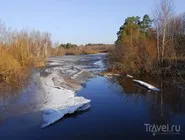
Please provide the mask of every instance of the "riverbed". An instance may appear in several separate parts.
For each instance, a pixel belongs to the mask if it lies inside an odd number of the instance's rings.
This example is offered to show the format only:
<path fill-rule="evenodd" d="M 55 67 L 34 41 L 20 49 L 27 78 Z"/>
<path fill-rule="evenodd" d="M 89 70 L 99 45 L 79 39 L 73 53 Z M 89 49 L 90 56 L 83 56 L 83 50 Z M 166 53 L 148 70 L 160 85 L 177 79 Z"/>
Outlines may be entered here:
<path fill-rule="evenodd" d="M 1 99 L 0 104 L 0 139 L 7 139 L 60 139 L 69 140 L 78 139 L 82 140 L 95 139 L 106 139 L 110 140 L 114 139 L 135 138 L 141 137 L 145 139 L 152 138 L 177 138 L 179 139 L 184 137 L 185 119 L 185 92 L 183 88 L 179 88 L 169 83 L 164 82 L 160 83 L 158 80 L 147 78 L 142 79 L 160 88 L 161 92 L 159 93 L 153 92 L 136 85 L 129 79 L 118 79 L 115 77 L 110 77 L 98 76 L 98 73 L 106 69 L 105 59 L 106 54 L 100 54 L 96 55 L 69 56 L 50 58 L 48 67 L 59 65 L 64 62 L 69 65 L 81 70 L 86 70 L 94 74 L 86 79 L 82 78 L 83 84 L 80 84 L 81 87 L 75 85 L 76 91 L 76 95 L 81 96 L 87 99 L 91 100 L 89 109 L 66 115 L 61 119 L 52 125 L 43 129 L 40 127 L 43 121 L 43 112 L 39 110 L 43 107 L 45 94 L 39 84 L 38 79 L 39 75 L 34 75 L 32 79 L 31 85 L 26 88 L 21 92 L 12 97 Z M 172 134 L 170 133 L 160 134 L 151 132 L 146 130 L 146 124 L 154 125 L 180 125 L 180 129 L 179 133 Z M 44 76 L 43 70 L 40 71 Z"/>

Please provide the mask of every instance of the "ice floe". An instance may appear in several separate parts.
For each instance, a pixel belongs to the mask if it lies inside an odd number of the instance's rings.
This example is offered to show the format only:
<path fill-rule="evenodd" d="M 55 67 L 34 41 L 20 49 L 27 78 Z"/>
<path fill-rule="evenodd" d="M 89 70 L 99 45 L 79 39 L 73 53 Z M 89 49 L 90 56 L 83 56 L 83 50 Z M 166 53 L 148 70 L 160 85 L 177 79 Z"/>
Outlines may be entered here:
<path fill-rule="evenodd" d="M 79 75 L 84 72 L 82 69 L 81 71 L 75 74 L 70 78 L 73 79 L 74 79 Z"/>
<path fill-rule="evenodd" d="M 47 66 L 43 71 L 43 76 L 41 76 L 41 80 L 42 86 L 46 93 L 45 98 L 42 109 L 43 111 L 43 121 L 44 121 L 41 127 L 46 127 L 54 123 L 60 119 L 66 114 L 70 114 L 75 112 L 76 111 L 80 111 L 85 110 L 91 107 L 90 102 L 92 102 L 88 99 L 83 98 L 85 97 L 80 97 L 76 95 L 76 91 L 82 88 L 82 84 L 86 82 L 90 77 L 93 77 L 95 72 L 97 71 L 101 71 L 105 68 L 104 64 L 102 60 L 104 59 L 105 55 L 100 55 L 102 56 L 96 55 L 97 56 L 85 55 L 73 56 L 53 57 L 49 58 Z"/>
<path fill-rule="evenodd" d="M 55 106 L 51 105 L 51 108 L 46 109 L 44 112 L 43 116 L 44 122 L 41 127 L 43 128 L 48 126 L 54 123 L 59 120 L 66 114 L 71 114 L 75 112 L 76 111 L 80 111 L 88 109 L 90 107 L 89 102 L 90 104 L 90 100 L 88 100 L 82 97 L 73 97 L 69 99 L 68 100 L 68 101 L 61 100 L 60 103 Z"/>
<path fill-rule="evenodd" d="M 60 63 L 52 62 L 50 62 L 49 65 L 60 65 Z"/>
<path fill-rule="evenodd" d="M 101 60 L 94 62 L 94 64 L 100 67 L 104 67 L 104 62 L 103 64 L 102 60 Z"/>
<path fill-rule="evenodd" d="M 159 92 L 160 90 L 157 88 L 143 81 L 134 79 L 133 81 L 140 84 L 153 91 L 155 91 Z"/>
<path fill-rule="evenodd" d="M 133 78 L 133 76 L 128 74 L 127 73 L 126 77 L 131 78 Z"/>
<path fill-rule="evenodd" d="M 71 69 L 69 73 L 67 69 L 60 67 L 55 67 L 57 68 L 48 68 L 44 71 L 49 72 L 49 75 L 45 76 L 46 77 L 41 77 L 41 81 L 42 85 L 45 90 L 46 94 L 44 103 L 42 108 L 43 112 L 43 120 L 44 122 L 41 127 L 43 128 L 50 125 L 54 123 L 60 119 L 66 114 L 70 114 L 75 112 L 76 111 L 81 111 L 89 108 L 90 106 L 90 100 L 86 99 L 83 97 L 76 96 L 75 90 L 73 89 L 67 89 L 66 86 L 66 82 L 61 73 L 68 73 L 68 77 L 70 75 L 71 71 Z M 79 74 L 83 72 L 83 69 L 82 71 L 76 70 L 75 74 L 70 78 L 75 79 Z M 71 72 L 74 73 L 74 71 Z"/>

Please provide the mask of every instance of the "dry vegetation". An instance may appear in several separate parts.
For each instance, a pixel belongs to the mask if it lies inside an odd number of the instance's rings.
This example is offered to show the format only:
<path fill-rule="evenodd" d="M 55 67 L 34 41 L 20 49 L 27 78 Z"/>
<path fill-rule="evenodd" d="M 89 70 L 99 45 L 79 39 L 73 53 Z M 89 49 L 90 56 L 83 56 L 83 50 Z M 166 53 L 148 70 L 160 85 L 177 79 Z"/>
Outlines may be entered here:
<path fill-rule="evenodd" d="M 72 55 L 88 54 L 105 53 L 106 53 L 110 51 L 113 47 L 113 45 L 107 44 L 89 44 L 78 46 L 73 44 L 69 44 L 70 43 L 66 44 L 63 44 L 55 46 L 57 47 L 51 48 L 51 56 L 55 56 Z"/>
<path fill-rule="evenodd" d="M 103 52 L 107 52 L 111 47 L 110 46 L 112 45 L 96 44 L 90 44 L 83 46 L 79 46 L 68 43 L 69 44 L 64 44 L 52 46 L 52 42 L 50 36 L 50 34 L 46 33 L 42 33 L 38 31 L 34 31 L 21 30 L 19 31 L 8 28 L 2 23 L 0 23 L 0 89 L 3 90 L 7 88 L 8 90 L 11 88 L 19 88 L 24 84 L 26 80 L 29 76 L 32 70 L 32 68 L 36 67 L 40 67 L 44 66 L 46 58 L 52 56 L 73 55 L 80 54 L 91 54 Z"/>
<path fill-rule="evenodd" d="M 126 19 L 124 24 L 120 28 L 118 34 L 118 38 L 115 43 L 115 49 L 111 52 L 109 56 L 110 64 L 110 70 L 119 72 L 123 73 L 138 74 L 155 74 L 159 75 L 177 77 L 183 79 L 185 72 L 185 14 L 177 15 L 173 15 L 173 6 L 169 0 L 162 0 L 158 7 L 155 13 L 155 16 L 153 20 L 150 19 L 148 15 L 145 15 L 141 21 L 139 17 L 130 17 Z"/>
<path fill-rule="evenodd" d="M 31 70 L 30 68 L 35 67 L 39 67 L 44 65 L 44 61 L 45 59 L 48 55 L 48 51 L 52 44 L 48 33 L 41 33 L 38 31 L 34 31 L 30 32 L 22 30 L 23 31 L 17 31 L 9 29 L 3 24 L 1 24 L 0 27 L 0 88 L 17 87 L 18 87 L 25 82 L 24 81 L 28 76 Z"/>

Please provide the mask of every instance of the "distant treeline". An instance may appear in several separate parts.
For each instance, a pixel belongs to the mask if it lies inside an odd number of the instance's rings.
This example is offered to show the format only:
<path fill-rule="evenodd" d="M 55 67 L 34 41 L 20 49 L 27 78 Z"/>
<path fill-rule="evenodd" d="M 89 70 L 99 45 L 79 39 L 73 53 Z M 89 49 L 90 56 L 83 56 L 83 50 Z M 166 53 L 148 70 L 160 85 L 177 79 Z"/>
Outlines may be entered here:
<path fill-rule="evenodd" d="M 79 45 L 68 43 L 66 44 L 61 44 L 56 46 L 52 48 L 51 49 L 51 54 L 49 55 L 54 56 L 71 55 L 88 54 L 104 53 L 109 52 L 112 48 L 113 50 L 113 45 L 111 44 L 93 44 Z"/>
<path fill-rule="evenodd" d="M 103 47 L 108 46 L 112 45 L 110 44 L 104 44 L 100 43 L 96 44 L 90 43 L 84 45 L 80 45 L 68 43 L 64 44 L 61 44 L 57 47 L 61 47 L 67 49 L 78 47 L 86 46 L 91 47 L 102 47 L 105 46 Z"/>
<path fill-rule="evenodd" d="M 152 20 L 146 13 L 141 20 L 141 18 L 137 16 L 134 16 L 126 18 L 124 24 L 120 28 L 117 34 L 117 39 L 115 42 L 115 48 L 111 52 L 109 56 L 110 64 L 110 70 L 119 72 L 123 73 L 138 74 L 156 74 L 175 77 L 178 77 L 182 79 L 185 74 L 185 14 L 175 15 L 173 12 L 173 6 L 169 0 L 162 0 L 159 6 L 154 14 L 154 18 Z"/>
<path fill-rule="evenodd" d="M 46 32 L 42 32 L 34 30 L 33 31 L 23 30 L 17 30 L 7 27 L 2 23 L 0 23 L 0 89 L 3 88 L 15 87 L 19 88 L 20 86 L 21 85 L 25 83 L 25 81 L 29 75 L 32 68 L 37 67 L 41 67 L 45 65 L 45 60 L 50 56 L 60 56 L 64 55 L 83 54 L 91 54 L 95 53 L 106 52 L 113 48 L 112 45 L 96 44 L 88 44 L 83 46 L 79 46 L 75 44 L 69 44 L 71 43 L 57 45 L 59 44 L 57 44 L 53 45 L 50 34 Z"/>

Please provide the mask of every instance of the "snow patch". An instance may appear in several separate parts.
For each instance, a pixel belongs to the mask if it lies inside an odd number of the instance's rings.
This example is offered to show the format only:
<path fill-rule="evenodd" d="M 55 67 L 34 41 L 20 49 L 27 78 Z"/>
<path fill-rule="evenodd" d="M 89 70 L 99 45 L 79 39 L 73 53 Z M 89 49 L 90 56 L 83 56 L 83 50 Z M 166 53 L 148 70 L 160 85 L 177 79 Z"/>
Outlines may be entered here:
<path fill-rule="evenodd" d="M 121 75 L 119 74 L 110 73 L 107 73 L 103 74 L 103 76 L 110 79 L 111 78 L 115 77 L 119 77 Z"/>
<path fill-rule="evenodd" d="M 94 65 L 96 65 L 100 67 L 100 68 L 104 67 L 104 62 L 103 64 L 102 60 L 101 60 L 94 62 Z"/>
<path fill-rule="evenodd" d="M 142 85 L 146 87 L 151 90 L 159 92 L 160 90 L 157 88 L 143 81 L 134 79 L 133 81 Z"/>
<path fill-rule="evenodd" d="M 57 104 L 57 107 L 52 107 L 54 108 L 45 110 L 44 114 L 43 115 L 44 122 L 41 127 L 43 128 L 48 126 L 54 123 L 60 119 L 66 114 L 71 114 L 75 112 L 76 111 L 81 111 L 89 108 L 90 107 L 89 102 L 90 104 L 90 100 L 88 100 L 82 97 L 76 97 L 72 98 L 65 103 L 58 106 Z"/>
<path fill-rule="evenodd" d="M 78 111 L 83 111 L 88 109 L 92 106 L 89 104 L 84 104 L 82 107 L 78 108 L 77 112 Z"/>
<path fill-rule="evenodd" d="M 50 62 L 49 64 L 50 66 L 55 65 L 61 65 L 58 63 L 54 62 Z"/>
<path fill-rule="evenodd" d="M 83 70 L 75 74 L 70 78 L 73 79 L 74 79 L 79 75 L 84 72 Z"/>
<path fill-rule="evenodd" d="M 51 73 L 46 77 L 42 77 L 41 80 L 42 87 L 44 88 L 46 93 L 45 100 L 43 104 L 43 109 L 42 107 L 43 113 L 43 118 L 44 122 L 41 127 L 43 128 L 48 126 L 54 123 L 60 119 L 66 114 L 70 114 L 76 112 L 74 111 L 79 111 L 87 109 L 90 107 L 90 100 L 86 99 L 83 97 L 81 97 L 75 96 L 75 91 L 64 88 L 61 87 L 61 86 L 66 84 L 65 81 L 62 76 L 61 72 L 72 73 L 70 72 L 72 71 L 68 72 L 66 68 L 64 72 L 64 69 L 61 67 L 58 67 L 54 68 L 48 68 L 47 71 Z M 75 78 L 84 71 L 82 70 L 71 77 L 71 78 Z"/>
<path fill-rule="evenodd" d="M 126 77 L 131 78 L 133 78 L 133 76 L 128 74 L 127 73 Z"/>

